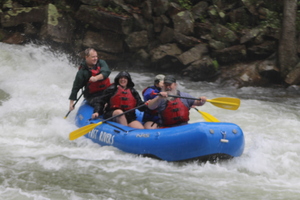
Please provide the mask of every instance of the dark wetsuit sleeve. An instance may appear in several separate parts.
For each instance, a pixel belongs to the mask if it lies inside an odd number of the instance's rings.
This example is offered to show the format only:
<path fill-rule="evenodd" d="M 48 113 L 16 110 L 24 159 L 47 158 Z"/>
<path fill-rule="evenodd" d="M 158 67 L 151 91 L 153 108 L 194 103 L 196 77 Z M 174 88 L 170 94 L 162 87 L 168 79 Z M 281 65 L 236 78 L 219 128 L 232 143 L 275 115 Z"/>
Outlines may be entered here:
<path fill-rule="evenodd" d="M 143 104 L 144 104 L 144 100 L 143 102 L 138 92 L 133 88 L 132 89 L 132 93 L 134 97 L 137 101 L 137 105 L 135 106 L 139 106 Z M 142 106 L 144 107 L 140 107 L 139 110 L 141 111 L 145 111 L 145 108 L 148 106 Z"/>
<path fill-rule="evenodd" d="M 112 96 L 114 93 L 114 89 L 113 85 L 104 90 L 103 94 L 100 96 L 93 99 L 90 104 L 94 107 L 94 113 L 96 112 L 100 115 L 102 115 L 104 112 L 105 105 L 108 103 L 109 105 L 109 101 Z"/>

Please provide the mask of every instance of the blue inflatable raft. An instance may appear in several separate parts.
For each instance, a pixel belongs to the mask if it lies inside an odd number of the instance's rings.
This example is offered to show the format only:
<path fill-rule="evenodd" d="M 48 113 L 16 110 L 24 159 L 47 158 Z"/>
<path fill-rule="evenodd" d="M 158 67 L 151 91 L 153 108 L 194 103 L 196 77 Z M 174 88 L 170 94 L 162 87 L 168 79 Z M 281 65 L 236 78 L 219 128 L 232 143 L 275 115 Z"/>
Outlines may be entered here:
<path fill-rule="evenodd" d="M 203 161 L 221 159 L 226 159 L 242 155 L 244 148 L 244 137 L 243 132 L 240 127 L 233 123 L 215 122 L 198 122 L 176 127 L 159 129 L 136 129 L 121 125 L 117 123 L 108 121 L 100 125 L 85 135 L 88 138 L 101 145 L 108 145 L 113 146 L 125 152 L 151 157 L 167 161 L 184 161 L 197 159 Z M 76 115 L 76 126 L 81 127 L 94 123 L 100 122 L 100 119 L 90 120 L 91 116 L 93 112 L 93 108 L 84 101 L 80 107 Z M 143 113 L 137 112 L 139 121 L 142 117 Z"/>

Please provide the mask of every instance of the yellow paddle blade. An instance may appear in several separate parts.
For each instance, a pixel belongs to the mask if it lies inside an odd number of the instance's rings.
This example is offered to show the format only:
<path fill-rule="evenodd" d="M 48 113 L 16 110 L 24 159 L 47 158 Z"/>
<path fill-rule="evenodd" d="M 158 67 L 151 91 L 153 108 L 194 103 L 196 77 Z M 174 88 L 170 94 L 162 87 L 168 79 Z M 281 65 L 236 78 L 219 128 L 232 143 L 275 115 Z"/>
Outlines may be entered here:
<path fill-rule="evenodd" d="M 199 110 L 196 108 L 195 108 L 202 116 L 203 117 L 205 121 L 210 122 L 221 122 L 219 120 L 210 114 Z"/>
<path fill-rule="evenodd" d="M 69 138 L 70 140 L 74 140 L 86 134 L 95 128 L 103 123 L 102 121 L 100 122 L 99 122 L 95 124 L 90 124 L 82 127 L 74 131 L 69 134 Z"/>
<path fill-rule="evenodd" d="M 215 98 L 210 100 L 208 99 L 207 101 L 218 107 L 231 110 L 237 110 L 239 108 L 240 104 L 240 99 L 236 98 L 226 97 L 217 97 L 219 98 Z"/>

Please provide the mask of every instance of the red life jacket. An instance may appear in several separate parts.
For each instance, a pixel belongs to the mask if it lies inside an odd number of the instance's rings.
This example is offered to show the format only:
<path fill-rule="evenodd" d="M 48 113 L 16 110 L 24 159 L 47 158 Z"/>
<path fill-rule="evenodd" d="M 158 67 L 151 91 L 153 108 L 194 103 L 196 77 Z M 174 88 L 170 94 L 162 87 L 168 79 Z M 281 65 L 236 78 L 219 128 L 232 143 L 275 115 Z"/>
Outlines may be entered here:
<path fill-rule="evenodd" d="M 164 126 L 170 126 L 186 122 L 190 121 L 189 120 L 189 108 L 183 104 L 179 97 L 174 99 L 175 100 L 171 100 L 167 101 L 167 103 L 166 107 L 161 113 L 161 118 Z"/>
<path fill-rule="evenodd" d="M 153 89 L 154 90 L 155 90 L 155 86 L 149 86 L 143 89 L 145 90 L 142 91 L 142 95 L 144 95 L 145 91 L 149 88 Z M 155 96 L 154 95 L 154 97 L 155 97 Z"/>
<path fill-rule="evenodd" d="M 110 87 L 110 80 L 109 78 L 105 78 L 105 79 L 94 82 L 90 81 L 89 80 L 88 85 L 87 83 L 89 93 L 94 93 L 105 90 L 109 85 Z M 99 74 L 101 69 L 101 67 L 99 66 L 97 66 L 96 69 L 94 69 L 90 70 L 92 74 L 92 76 L 95 76 Z"/>
<path fill-rule="evenodd" d="M 110 108 L 115 109 L 120 109 L 124 111 L 131 109 L 137 106 L 137 101 L 134 97 L 130 89 L 129 88 L 125 89 L 121 88 L 123 87 L 118 87 L 117 91 L 116 92 L 110 99 Z"/>

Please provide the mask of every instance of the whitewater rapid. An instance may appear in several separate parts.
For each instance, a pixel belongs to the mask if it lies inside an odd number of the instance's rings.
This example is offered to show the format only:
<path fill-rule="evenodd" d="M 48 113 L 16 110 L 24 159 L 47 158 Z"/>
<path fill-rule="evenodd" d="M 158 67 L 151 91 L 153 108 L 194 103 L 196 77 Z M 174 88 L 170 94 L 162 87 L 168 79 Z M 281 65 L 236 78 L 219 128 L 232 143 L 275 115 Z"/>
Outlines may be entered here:
<path fill-rule="evenodd" d="M 221 86 L 215 83 L 199 82 L 191 82 L 186 79 L 178 80 L 180 90 L 187 92 L 196 97 L 203 95 L 210 99 L 225 96 L 241 98 L 241 107 L 235 111 L 222 109 L 209 104 L 198 109 L 209 113 L 222 121 L 236 123 L 243 129 L 245 137 L 245 150 L 242 156 L 234 159 L 214 164 L 193 162 L 189 163 L 171 163 L 124 153 L 112 147 L 102 147 L 82 137 L 70 142 L 68 138 L 70 132 L 77 129 L 74 123 L 74 117 L 79 104 L 66 120 L 64 117 L 68 111 L 69 97 L 73 81 L 77 70 L 75 61 L 63 52 L 57 52 L 46 46 L 31 44 L 23 46 L 11 45 L 0 43 L 0 195 L 0 199 L 33 199 L 37 200 L 56 199 L 167 199 L 250 199 L 299 199 L 300 140 L 299 128 L 300 124 L 299 104 L 300 94 L 297 88 L 284 89 L 247 87 L 239 89 Z M 154 73 L 133 71 L 131 75 L 139 92 L 145 87 L 152 84 Z M 203 121 L 201 115 L 193 110 L 191 114 L 191 121 Z M 112 69 L 112 78 L 120 71 Z"/>

